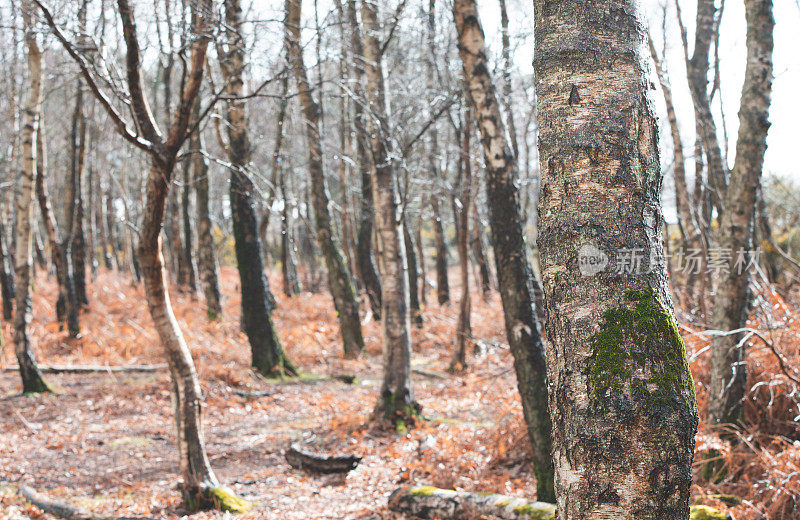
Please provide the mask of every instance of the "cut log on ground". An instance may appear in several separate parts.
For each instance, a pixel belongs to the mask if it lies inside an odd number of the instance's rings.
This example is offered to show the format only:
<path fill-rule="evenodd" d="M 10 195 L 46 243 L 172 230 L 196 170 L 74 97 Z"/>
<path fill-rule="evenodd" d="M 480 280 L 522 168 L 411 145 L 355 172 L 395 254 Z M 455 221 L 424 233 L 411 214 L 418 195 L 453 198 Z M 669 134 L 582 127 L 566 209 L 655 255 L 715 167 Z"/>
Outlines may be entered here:
<path fill-rule="evenodd" d="M 390 510 L 424 519 L 459 520 L 497 519 L 504 520 L 554 520 L 556 508 L 553 504 L 497 494 L 460 492 L 428 486 L 404 486 L 395 490 L 389 497 L 388 505 Z M 730 520 L 730 516 L 726 513 L 708 506 L 696 505 L 690 507 L 690 520 Z"/>
<path fill-rule="evenodd" d="M 92 365 L 39 365 L 40 372 L 45 373 L 106 373 L 135 372 L 155 372 L 168 369 L 166 364 L 158 364 L 154 365 L 136 365 L 114 366 Z M 19 366 L 5 367 L 4 371 L 19 371 Z"/>
<path fill-rule="evenodd" d="M 66 520 L 156 520 L 151 517 L 144 517 L 108 516 L 96 514 L 86 509 L 54 500 L 42 494 L 27 486 L 23 485 L 19 487 L 19 493 L 24 499 L 44 512 L 53 516 Z"/>
<path fill-rule="evenodd" d="M 318 473 L 345 473 L 354 469 L 362 459 L 359 457 L 350 455 L 338 456 L 331 456 L 315 453 L 305 449 L 294 443 L 285 454 L 287 462 L 293 467 L 297 469 L 302 469 Z"/>

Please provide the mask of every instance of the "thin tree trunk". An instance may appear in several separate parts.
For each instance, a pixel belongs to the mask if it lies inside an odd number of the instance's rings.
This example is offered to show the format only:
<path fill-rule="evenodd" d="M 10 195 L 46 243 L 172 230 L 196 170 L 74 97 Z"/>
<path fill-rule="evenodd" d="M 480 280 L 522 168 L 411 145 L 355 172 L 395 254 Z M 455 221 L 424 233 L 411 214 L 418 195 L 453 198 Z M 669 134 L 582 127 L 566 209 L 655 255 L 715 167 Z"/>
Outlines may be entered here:
<path fill-rule="evenodd" d="M 120 266 L 119 251 L 121 247 L 116 231 L 116 210 L 114 206 L 114 200 L 112 188 L 112 184 L 110 180 L 105 195 L 105 217 L 109 248 L 116 270 L 120 271 Z"/>
<path fill-rule="evenodd" d="M 532 270 L 528 261 L 522 227 L 518 190 L 515 183 L 517 166 L 508 142 L 486 59 L 484 37 L 474 0 L 455 0 L 453 11 L 459 36 L 459 48 L 469 100 L 476 118 L 486 162 L 486 182 L 492 238 L 501 298 L 503 305 L 507 338 L 512 352 L 525 419 L 533 451 L 533 467 L 537 482 L 537 499 L 554 501 L 553 476 L 553 462 L 551 458 L 551 426 L 548 404 L 547 366 L 533 292 Z"/>
<path fill-rule="evenodd" d="M 471 305 L 469 285 L 469 225 L 472 194 L 471 185 L 472 179 L 471 148 L 472 116 L 471 111 L 468 107 L 465 112 L 462 136 L 459 176 L 455 195 L 461 203 L 456 204 L 454 199 L 454 212 L 457 244 L 460 268 L 461 294 L 458 319 L 455 333 L 454 352 L 450 365 L 450 371 L 458 371 L 467 367 L 467 346 L 472 340 L 471 319 L 470 321 Z"/>
<path fill-rule="evenodd" d="M 16 311 L 14 317 L 14 332 L 15 352 L 19 367 L 24 393 L 42 393 L 51 391 L 41 374 L 38 368 L 28 335 L 28 324 L 31 318 L 30 284 L 33 259 L 32 234 L 34 183 L 36 168 L 36 143 L 42 97 L 42 57 L 37 40 L 33 18 L 33 6 L 31 0 L 25 0 L 22 5 L 22 11 L 25 34 L 25 44 L 29 77 L 28 95 L 25 106 L 25 115 L 22 133 L 22 154 L 23 166 L 19 180 L 19 186 L 16 202 L 16 243 L 15 247 Z"/>
<path fill-rule="evenodd" d="M 57 223 L 50 206 L 46 183 L 47 161 L 43 119 L 40 114 L 39 128 L 36 135 L 37 147 L 37 164 L 35 184 L 35 189 L 42 220 L 50 247 L 55 267 L 58 287 L 58 298 L 56 304 L 58 320 L 66 324 L 69 334 L 73 337 L 77 337 L 80 332 L 79 317 L 79 305 L 73 282 L 70 261 L 67 249 L 61 239 Z"/>
<path fill-rule="evenodd" d="M 431 174 L 434 184 L 434 192 L 430 200 L 431 208 L 433 215 L 433 222 L 437 292 L 437 299 L 440 306 L 450 301 L 447 258 L 446 240 L 438 202 L 440 174 L 437 158 L 439 151 L 437 126 L 432 125 L 429 132 L 428 155 L 428 161 Z M 436 32 L 435 15 L 435 0 L 429 0 L 427 36 L 428 40 L 428 57 L 427 86 L 430 96 L 434 91 L 436 46 L 435 39 Z"/>
<path fill-rule="evenodd" d="M 419 277 L 418 262 L 412 236 L 406 214 L 404 214 L 402 220 L 403 239 L 406 252 L 408 268 L 410 316 L 413 323 L 419 328 L 421 328 L 423 321 L 420 305 L 418 289 L 419 285 Z"/>
<path fill-rule="evenodd" d="M 388 126 L 381 52 L 378 38 L 380 31 L 377 15 L 377 6 L 373 0 L 362 0 L 361 16 L 364 27 L 364 55 L 366 67 L 367 97 L 372 114 L 370 121 L 370 132 L 375 171 L 373 190 L 377 230 L 380 246 L 383 336 L 383 380 L 375 414 L 389 420 L 399 430 L 406 429 L 420 413 L 420 407 L 415 401 L 410 376 L 411 345 L 409 303 L 409 293 L 406 250 L 402 235 L 396 168 L 393 159 L 398 154 L 392 154 L 387 147 L 392 141 Z"/>
<path fill-rule="evenodd" d="M 473 204 L 474 221 L 471 242 L 480 277 L 481 287 L 481 291 L 485 298 L 491 290 L 491 277 L 488 263 L 484 249 L 482 228 L 483 228 L 477 208 L 477 204 Z"/>
<path fill-rule="evenodd" d="M 687 519 L 697 414 L 693 383 L 684 346 L 673 315 L 662 246 L 660 192 L 661 180 L 655 119 L 647 99 L 644 51 L 645 28 L 636 0 L 567 1 L 556 5 L 534 0 L 536 33 L 534 66 L 539 113 L 539 141 L 542 196 L 539 208 L 539 245 L 547 311 L 548 376 L 550 383 L 557 507 L 559 519 Z"/>
<path fill-rule="evenodd" d="M 2 305 L 3 319 L 9 321 L 13 318 L 13 301 L 15 297 L 14 270 L 12 266 L 13 262 L 10 258 L 6 247 L 7 237 L 4 226 L 0 225 L 0 292 L 2 295 Z"/>
<path fill-rule="evenodd" d="M 191 295 L 195 295 L 197 291 L 197 283 L 196 272 L 193 260 L 193 238 L 192 221 L 190 216 L 191 202 L 190 198 L 193 179 L 192 175 L 191 160 L 186 160 L 182 167 L 183 175 L 183 185 L 181 193 L 181 201 L 182 229 L 183 235 L 181 245 L 182 245 L 183 267 L 185 271 L 184 277 L 188 291 Z"/>
<path fill-rule="evenodd" d="M 297 370 L 285 354 L 272 319 L 274 300 L 265 274 L 254 199 L 255 187 L 247 172 L 250 162 L 251 150 L 247 127 L 248 123 L 244 101 L 233 99 L 227 102 L 226 118 L 228 123 L 228 146 L 231 165 L 230 194 L 236 256 L 242 294 L 243 325 L 251 346 L 252 366 L 265 375 L 297 375 Z M 240 32 L 243 22 L 240 0 L 225 0 L 225 8 L 228 49 L 223 68 L 228 97 L 239 98 L 243 95 L 243 77 L 245 51 L 243 37 Z"/>
<path fill-rule="evenodd" d="M 286 0 L 286 35 L 290 58 L 299 92 L 303 115 L 309 152 L 309 168 L 311 180 L 311 192 L 315 217 L 317 239 L 327 267 L 329 287 L 332 294 L 340 326 L 345 356 L 357 356 L 363 351 L 364 343 L 359 316 L 358 302 L 350 273 L 345 265 L 340 244 L 333 228 L 330 205 L 330 198 L 325 180 L 323 168 L 320 128 L 320 108 L 312 96 L 300 44 L 300 28 L 301 0 Z"/>
<path fill-rule="evenodd" d="M 65 219 L 65 231 L 63 239 L 65 245 L 67 257 L 71 263 L 72 274 L 78 305 L 88 305 L 88 299 L 86 294 L 85 271 L 85 244 L 83 234 L 83 223 L 82 180 L 86 165 L 86 120 L 83 110 L 83 87 L 78 79 L 75 103 L 71 122 L 70 141 L 71 165 L 70 177 L 66 187 L 66 197 L 67 203 Z"/>
<path fill-rule="evenodd" d="M 428 284 L 427 277 L 427 273 L 424 248 L 422 238 L 422 209 L 423 205 L 421 203 L 420 213 L 415 231 L 415 243 L 418 261 L 419 271 L 419 279 L 420 283 L 419 288 L 419 298 L 421 306 L 426 306 L 427 302 L 427 290 Z"/>
<path fill-rule="evenodd" d="M 749 288 L 750 250 L 753 246 L 754 219 L 769 126 L 769 113 L 773 74 L 772 60 L 774 19 L 771 0 L 745 0 L 747 27 L 747 62 L 739 112 L 740 121 L 735 163 L 725 202 L 726 211 L 722 216 L 719 231 L 719 246 L 734 255 L 735 263 L 719 280 L 714 303 L 713 328 L 722 331 L 729 331 L 745 327 L 750 307 L 751 295 Z M 711 344 L 711 373 L 709 393 L 709 422 L 714 425 L 736 423 L 741 421 L 746 390 L 747 371 L 742 333 L 713 336 Z"/>
<path fill-rule="evenodd" d="M 291 214 L 289 210 L 289 201 L 282 166 L 280 166 L 281 170 L 279 173 L 279 185 L 281 196 L 283 200 L 283 207 L 281 213 L 281 257 L 282 271 L 283 291 L 286 296 L 291 297 L 302 292 L 302 287 L 296 269 L 297 262 L 295 256 L 295 247 L 293 237 L 293 226 L 291 220 Z"/>
<path fill-rule="evenodd" d="M 356 0 L 347 0 L 347 16 L 350 33 L 350 43 L 352 50 L 352 68 L 355 78 L 355 100 L 353 121 L 356 137 L 355 143 L 361 180 L 361 190 L 359 220 L 356 241 L 356 254 L 359 273 L 373 314 L 377 320 L 381 318 L 382 297 L 381 292 L 381 281 L 375 261 L 373 242 L 373 234 L 375 217 L 372 184 L 373 166 L 369 151 L 369 137 L 367 133 L 367 120 L 364 108 L 365 99 L 364 90 L 365 77 L 363 47 L 356 11 Z"/>
<path fill-rule="evenodd" d="M 208 319 L 213 321 L 222 318 L 221 298 L 218 277 L 216 256 L 212 230 L 212 224 L 209 214 L 209 179 L 208 175 L 209 167 L 207 158 L 203 154 L 205 147 L 201 130 L 198 128 L 190 137 L 190 147 L 193 152 L 192 159 L 193 176 L 195 180 L 198 245 L 198 268 L 206 303 L 206 311 Z M 200 115 L 200 103 L 196 102 L 193 111 L 193 119 L 195 122 Z"/>

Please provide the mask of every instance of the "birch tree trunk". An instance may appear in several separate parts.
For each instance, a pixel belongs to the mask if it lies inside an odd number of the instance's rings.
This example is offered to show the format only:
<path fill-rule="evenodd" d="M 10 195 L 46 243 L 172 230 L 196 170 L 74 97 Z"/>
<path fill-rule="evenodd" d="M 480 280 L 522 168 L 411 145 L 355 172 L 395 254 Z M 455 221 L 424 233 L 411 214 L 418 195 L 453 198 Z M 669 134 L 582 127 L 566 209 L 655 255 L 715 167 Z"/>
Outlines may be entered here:
<path fill-rule="evenodd" d="M 203 137 L 200 127 L 190 137 L 190 149 L 194 152 L 191 159 L 196 196 L 198 248 L 198 269 L 203 293 L 205 297 L 207 316 L 209 320 L 216 320 L 222 317 L 221 297 L 219 287 L 216 254 L 212 232 L 212 223 L 209 213 L 209 192 L 208 161 L 204 154 L 205 146 Z M 196 121 L 200 116 L 200 106 L 198 101 L 193 108 L 193 120 Z"/>
<path fill-rule="evenodd" d="M 191 195 L 192 174 L 191 161 L 187 159 L 182 167 L 183 177 L 182 179 L 183 183 L 181 191 L 181 205 L 180 203 L 183 236 L 181 244 L 182 248 L 180 253 L 183 258 L 182 266 L 185 272 L 182 277 L 186 282 L 186 287 L 189 293 L 194 297 L 197 291 L 197 282 L 193 259 L 193 234 L 190 214 L 191 204 L 190 193 Z"/>
<path fill-rule="evenodd" d="M 459 49 L 468 96 L 480 133 L 486 164 L 486 184 L 494 253 L 505 321 L 506 334 L 514 359 L 514 364 L 527 428 L 533 451 L 533 467 L 537 482 L 537 499 L 550 501 L 554 500 L 553 477 L 553 463 L 551 457 L 551 426 L 548 404 L 547 366 L 533 292 L 532 270 L 527 257 L 522 225 L 518 191 L 515 182 L 517 175 L 517 164 L 509 145 L 493 83 L 488 69 L 483 31 L 478 16 L 475 0 L 456 0 L 452 6 L 459 39 Z"/>
<path fill-rule="evenodd" d="M 369 137 L 367 133 L 367 121 L 364 108 L 365 98 L 364 91 L 365 69 L 362 38 L 356 12 L 356 0 L 347 0 L 347 16 L 350 33 L 350 42 L 352 53 L 352 70 L 354 74 L 355 83 L 354 87 L 356 98 L 353 121 L 356 137 L 355 145 L 361 179 L 361 194 L 359 216 L 359 223 L 356 240 L 356 254 L 359 274 L 375 319 L 381 319 L 382 296 L 380 275 L 376 266 L 373 243 L 373 235 L 375 219 L 372 186 L 373 166 L 369 151 Z"/>
<path fill-rule="evenodd" d="M 19 367 L 24 393 L 42 393 L 51 391 L 40 372 L 28 338 L 28 325 L 31 319 L 30 285 L 33 259 L 32 230 L 34 191 L 34 180 L 36 172 L 36 144 L 42 98 L 42 58 L 36 35 L 33 17 L 33 6 L 31 0 L 25 0 L 22 5 L 25 45 L 29 78 L 28 92 L 24 110 L 24 125 L 22 131 L 22 168 L 16 200 L 16 245 L 15 249 L 16 309 L 14 316 L 14 332 L 15 352 Z"/>
<path fill-rule="evenodd" d="M 772 57 L 774 20 L 771 0 L 745 0 L 747 27 L 747 62 L 740 104 L 736 159 L 725 201 L 726 210 L 722 216 L 719 229 L 719 244 L 723 249 L 731 252 L 734 258 L 743 254 L 745 263 L 734 265 L 720 278 L 714 302 L 713 329 L 729 332 L 746 326 L 751 300 L 749 273 L 754 232 L 754 216 L 766 148 L 773 75 Z M 741 333 L 713 336 L 711 346 L 711 375 L 709 393 L 709 421 L 713 424 L 731 424 L 741 421 L 746 390 L 747 372 L 745 357 L 745 347 Z"/>
<path fill-rule="evenodd" d="M 362 0 L 361 16 L 364 29 L 364 55 L 366 70 L 368 104 L 371 108 L 370 131 L 375 175 L 373 189 L 377 230 L 381 253 L 379 257 L 382 287 L 383 357 L 383 380 L 375 413 L 389 420 L 399 430 L 413 424 L 421 409 L 415 401 L 410 376 L 411 345 L 407 262 L 405 244 L 402 236 L 397 175 L 393 158 L 398 154 L 391 154 L 387 146 L 392 142 L 388 127 L 381 48 L 378 38 L 380 29 L 377 17 L 377 4 L 372 0 Z"/>
<path fill-rule="evenodd" d="M 286 35 L 290 58 L 299 92 L 309 152 L 309 168 L 311 180 L 311 195 L 315 216 L 316 232 L 319 245 L 327 267 L 329 284 L 340 326 L 345 356 L 358 356 L 364 350 L 364 343 L 359 315 L 358 302 L 350 274 L 344 262 L 341 246 L 333 228 L 330 198 L 324 176 L 322 149 L 320 130 L 320 109 L 312 94 L 312 88 L 309 83 L 300 44 L 300 20 L 302 0 L 286 0 Z"/>
<path fill-rule="evenodd" d="M 467 367 L 467 346 L 472 340 L 471 322 L 470 318 L 471 310 L 471 304 L 469 286 L 469 225 L 472 193 L 471 188 L 472 179 L 471 166 L 471 148 L 472 116 L 471 111 L 468 107 L 465 112 L 462 136 L 459 176 L 456 186 L 456 195 L 458 202 L 454 201 L 454 212 L 456 232 L 456 238 L 460 267 L 461 297 L 459 303 L 459 311 L 455 334 L 454 353 L 449 367 L 451 371 L 459 371 Z"/>
<path fill-rule="evenodd" d="M 535 0 L 535 69 L 539 116 L 539 151 L 543 180 L 539 216 L 539 244 L 547 312 L 547 352 L 553 432 L 558 519 L 687 519 L 697 415 L 694 387 L 684 347 L 672 311 L 661 239 L 660 172 L 656 124 L 647 95 L 644 40 L 647 33 L 635 0 L 568 1 L 556 4 Z"/>
<path fill-rule="evenodd" d="M 251 346 L 252 366 L 265 375 L 297 375 L 297 370 L 286 355 L 278 337 L 271 315 L 274 305 L 264 268 L 254 199 L 255 187 L 247 172 L 250 165 L 251 150 L 248 133 L 246 108 L 241 98 L 243 94 L 244 48 L 243 36 L 240 32 L 242 25 L 242 10 L 239 0 L 225 0 L 226 31 L 228 48 L 223 67 L 226 83 L 226 93 L 231 99 L 227 103 L 226 117 L 228 124 L 228 146 L 231 165 L 230 194 L 235 246 L 242 298 L 243 325 Z"/>

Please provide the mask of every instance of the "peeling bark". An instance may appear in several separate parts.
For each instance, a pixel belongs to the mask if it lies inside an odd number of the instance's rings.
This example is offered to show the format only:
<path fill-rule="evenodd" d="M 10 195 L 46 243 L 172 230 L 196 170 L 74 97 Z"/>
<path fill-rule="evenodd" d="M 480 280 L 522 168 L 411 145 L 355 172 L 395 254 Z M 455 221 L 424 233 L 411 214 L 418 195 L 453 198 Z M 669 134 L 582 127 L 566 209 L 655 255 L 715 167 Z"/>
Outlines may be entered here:
<path fill-rule="evenodd" d="M 646 35 L 636 0 L 573 0 L 557 4 L 535 0 L 535 69 L 539 116 L 539 145 L 542 180 L 538 238 L 547 315 L 547 350 L 558 519 L 610 518 L 635 520 L 687 519 L 697 415 L 694 390 L 685 350 L 673 317 L 662 245 L 660 196 L 661 178 L 655 120 L 647 95 L 644 42 Z M 638 265 L 625 264 L 632 255 L 640 255 Z M 607 259 L 590 265 L 586 257 Z"/>

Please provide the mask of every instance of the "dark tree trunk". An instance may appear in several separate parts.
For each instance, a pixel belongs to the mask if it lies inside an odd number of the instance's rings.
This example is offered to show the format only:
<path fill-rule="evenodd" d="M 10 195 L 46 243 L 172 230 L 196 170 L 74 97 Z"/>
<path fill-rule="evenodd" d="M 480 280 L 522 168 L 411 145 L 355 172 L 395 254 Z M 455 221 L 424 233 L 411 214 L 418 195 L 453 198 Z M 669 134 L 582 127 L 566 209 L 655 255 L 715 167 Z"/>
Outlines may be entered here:
<path fill-rule="evenodd" d="M 418 259 L 419 275 L 419 298 L 421 306 L 425 306 L 427 302 L 427 290 L 428 284 L 427 277 L 427 273 L 424 248 L 422 240 L 422 207 L 420 213 L 415 231 L 415 237 L 416 255 Z"/>
<path fill-rule="evenodd" d="M 367 120 L 363 105 L 365 100 L 364 89 L 365 77 L 362 39 L 356 13 L 356 0 L 347 0 L 347 16 L 350 33 L 350 42 L 352 50 L 352 69 L 355 75 L 355 91 L 357 99 L 354 105 L 354 125 L 356 137 L 356 149 L 361 181 L 360 214 L 356 242 L 356 254 L 359 274 L 375 319 L 381 319 L 382 296 L 381 291 L 381 281 L 375 261 L 373 242 L 374 220 L 375 221 L 372 184 L 373 166 L 369 151 L 369 137 L 367 133 Z"/>
<path fill-rule="evenodd" d="M 713 329 L 726 332 L 746 327 L 751 302 L 749 252 L 753 247 L 753 232 L 755 213 L 769 126 L 769 113 L 773 74 L 772 60 L 774 19 L 771 0 L 745 0 L 747 27 L 747 59 L 739 113 L 740 120 L 735 163 L 725 201 L 726 210 L 721 219 L 719 230 L 719 244 L 722 249 L 744 257 L 740 265 L 738 258 L 727 272 L 723 272 L 719 281 L 714 302 Z M 747 371 L 743 333 L 713 336 L 711 344 L 711 373 L 709 393 L 709 422 L 714 425 L 737 423 L 742 419 L 747 379 Z"/>
<path fill-rule="evenodd" d="M 274 301 L 264 269 L 255 204 L 255 187 L 247 172 L 250 162 L 251 151 L 247 127 L 248 123 L 244 100 L 228 100 L 226 115 L 228 125 L 229 155 L 231 164 L 230 195 L 236 256 L 242 294 L 243 325 L 251 346 L 252 364 L 263 375 L 297 375 L 297 370 L 285 354 L 272 321 Z M 243 23 L 241 6 L 239 0 L 225 0 L 225 8 L 228 48 L 224 68 L 227 94 L 233 98 L 239 98 L 243 95 L 244 43 L 239 31 Z"/>
<path fill-rule="evenodd" d="M 404 214 L 402 227 L 403 233 L 403 238 L 406 252 L 408 267 L 409 291 L 410 312 L 411 320 L 419 329 L 423 323 L 423 317 L 421 312 L 418 289 L 419 285 L 419 278 L 418 263 L 412 236 L 406 216 Z"/>
<path fill-rule="evenodd" d="M 327 267 L 329 287 L 332 294 L 340 326 L 345 356 L 357 356 L 363 351 L 364 343 L 359 315 L 358 302 L 350 273 L 345 265 L 340 244 L 334 230 L 331 216 L 330 199 L 324 175 L 320 129 L 320 109 L 312 94 L 312 88 L 308 80 L 300 43 L 300 18 L 301 0 L 286 0 L 286 36 L 290 59 L 299 91 L 309 151 L 309 168 L 311 180 L 311 194 L 315 216 L 317 240 Z"/>
<path fill-rule="evenodd" d="M 486 258 L 486 254 L 484 249 L 482 228 L 483 226 L 477 208 L 477 204 L 473 205 L 474 218 L 474 222 L 472 231 L 471 244 L 478 269 L 481 286 L 481 292 L 485 297 L 491 290 L 491 277 L 489 269 L 489 263 Z"/>
<path fill-rule="evenodd" d="M 79 305 L 88 305 L 88 298 L 86 292 L 85 259 L 85 243 L 83 231 L 83 218 L 84 220 L 82 189 L 82 181 L 86 167 L 86 119 L 83 110 L 83 88 L 79 79 L 78 83 L 75 104 L 72 119 L 70 135 L 71 171 L 66 193 L 67 199 L 64 240 L 68 258 L 71 262 L 72 274 L 76 297 Z"/>
<path fill-rule="evenodd" d="M 6 247 L 7 236 L 4 227 L 0 223 L 0 292 L 2 295 L 2 311 L 4 320 L 11 320 L 13 316 L 13 302 L 15 295 L 14 273 L 11 260 Z"/>
<path fill-rule="evenodd" d="M 512 352 L 525 419 L 533 451 L 533 465 L 537 483 L 537 499 L 550 501 L 555 498 L 553 484 L 553 462 L 551 456 L 551 426 L 548 404 L 547 367 L 532 285 L 532 270 L 528 260 L 523 234 L 518 190 L 515 183 L 517 166 L 508 142 L 485 53 L 483 32 L 474 0 L 455 0 L 453 10 L 460 41 L 459 49 L 470 103 L 476 118 L 486 162 L 486 183 L 493 247 L 505 320 L 506 334 Z"/>
<path fill-rule="evenodd" d="M 687 518 L 697 417 L 694 388 L 684 345 L 673 314 L 662 246 L 661 178 L 655 118 L 650 109 L 644 54 L 646 31 L 636 0 L 567 1 L 556 4 L 535 0 L 535 69 L 539 117 L 539 141 L 542 196 L 539 207 L 539 248 L 547 310 L 548 364 L 558 518 L 567 520 L 602 518 L 649 520 Z"/>

